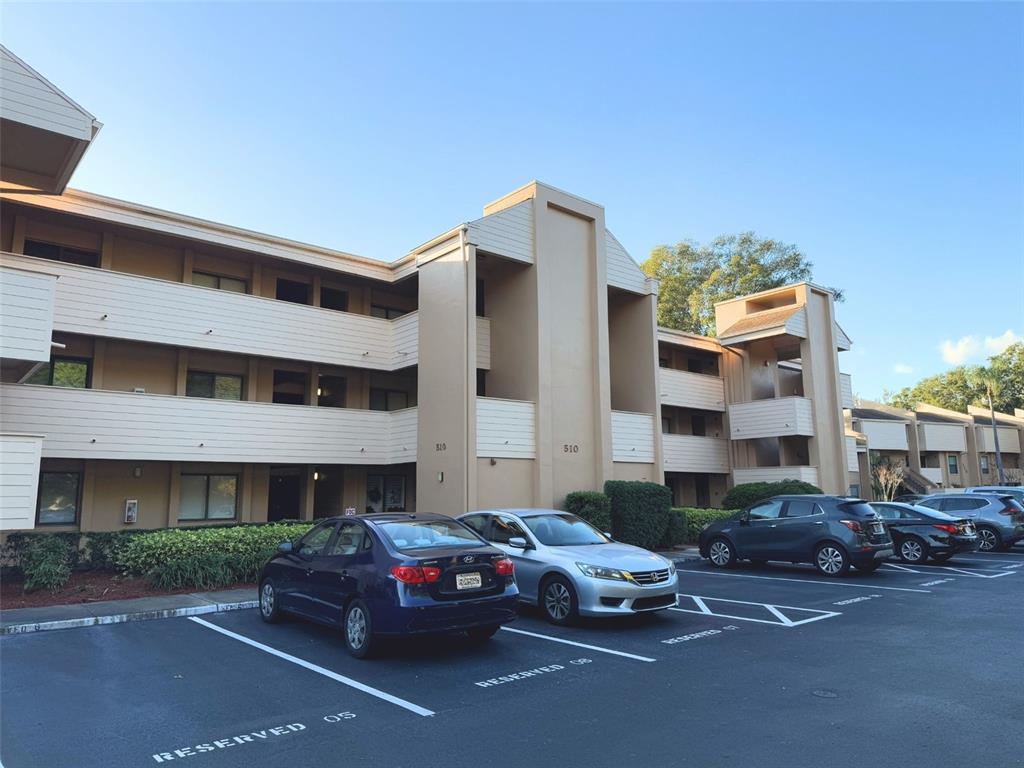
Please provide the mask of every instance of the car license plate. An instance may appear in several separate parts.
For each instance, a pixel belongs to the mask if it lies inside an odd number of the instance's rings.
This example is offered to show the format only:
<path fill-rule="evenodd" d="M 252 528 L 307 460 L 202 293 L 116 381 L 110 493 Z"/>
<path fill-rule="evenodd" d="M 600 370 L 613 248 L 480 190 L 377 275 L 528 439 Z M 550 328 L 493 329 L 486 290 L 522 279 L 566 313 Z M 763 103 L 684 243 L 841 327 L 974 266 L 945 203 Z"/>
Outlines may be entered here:
<path fill-rule="evenodd" d="M 883 524 L 879 523 L 874 523 L 872 526 L 873 533 L 878 534 L 883 534 L 885 529 Z"/>
<path fill-rule="evenodd" d="M 482 585 L 482 578 L 480 572 L 473 572 L 471 573 L 464 573 L 456 574 L 456 586 L 458 590 L 480 588 Z"/>

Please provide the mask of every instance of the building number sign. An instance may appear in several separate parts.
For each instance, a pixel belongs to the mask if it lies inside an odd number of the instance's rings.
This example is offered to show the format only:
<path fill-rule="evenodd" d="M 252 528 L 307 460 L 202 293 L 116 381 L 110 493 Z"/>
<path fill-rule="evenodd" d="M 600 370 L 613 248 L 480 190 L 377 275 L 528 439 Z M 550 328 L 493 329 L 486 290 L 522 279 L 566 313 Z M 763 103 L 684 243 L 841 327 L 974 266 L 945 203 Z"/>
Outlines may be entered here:
<path fill-rule="evenodd" d="M 579 453 L 580 448 L 578 444 L 571 444 L 567 443 L 562 445 L 563 453 Z"/>

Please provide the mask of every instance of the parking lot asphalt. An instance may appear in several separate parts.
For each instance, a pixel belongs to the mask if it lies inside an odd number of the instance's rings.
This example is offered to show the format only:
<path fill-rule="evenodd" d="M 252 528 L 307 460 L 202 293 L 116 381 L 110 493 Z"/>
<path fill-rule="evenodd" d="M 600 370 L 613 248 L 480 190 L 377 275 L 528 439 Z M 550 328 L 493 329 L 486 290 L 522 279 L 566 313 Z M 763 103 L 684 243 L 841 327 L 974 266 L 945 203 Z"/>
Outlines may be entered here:
<path fill-rule="evenodd" d="M 657 614 L 554 628 L 526 607 L 517 621 L 481 646 L 453 637 L 389 643 L 376 660 L 358 661 L 346 655 L 339 632 L 297 620 L 266 626 L 255 610 L 0 637 L 0 760 L 5 768 L 176 765 L 259 768 L 266 766 L 640 766 L 857 766 L 899 763 L 908 766 L 1024 766 L 1024 672 L 1020 663 L 1024 630 L 1024 547 L 1008 553 L 967 555 L 940 566 L 884 565 L 878 572 L 828 580 L 807 567 L 782 564 L 718 571 L 701 562 L 682 567 L 678 608 Z"/>

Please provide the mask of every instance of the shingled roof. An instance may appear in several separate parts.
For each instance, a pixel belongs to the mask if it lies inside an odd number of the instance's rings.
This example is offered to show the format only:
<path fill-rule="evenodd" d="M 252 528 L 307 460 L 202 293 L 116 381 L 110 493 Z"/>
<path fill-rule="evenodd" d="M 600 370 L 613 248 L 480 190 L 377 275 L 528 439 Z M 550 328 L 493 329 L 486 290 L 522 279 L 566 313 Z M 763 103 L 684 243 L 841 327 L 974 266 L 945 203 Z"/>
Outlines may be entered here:
<path fill-rule="evenodd" d="M 768 310 L 752 314 L 742 318 L 724 331 L 718 334 L 719 338 L 726 338 L 783 327 L 787 320 L 802 309 L 803 305 L 797 305 Z"/>

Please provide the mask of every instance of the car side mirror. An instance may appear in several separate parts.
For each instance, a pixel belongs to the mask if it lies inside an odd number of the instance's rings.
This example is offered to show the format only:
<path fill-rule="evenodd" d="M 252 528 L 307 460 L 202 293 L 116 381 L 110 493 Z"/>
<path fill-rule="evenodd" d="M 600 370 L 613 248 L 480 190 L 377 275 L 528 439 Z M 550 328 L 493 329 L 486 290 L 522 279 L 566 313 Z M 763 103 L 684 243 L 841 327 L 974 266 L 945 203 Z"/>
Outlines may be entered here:
<path fill-rule="evenodd" d="M 511 537 L 508 541 L 508 546 L 512 548 L 520 549 L 525 550 L 530 548 L 529 542 L 525 538 L 521 537 Z"/>
<path fill-rule="evenodd" d="M 750 517 L 748 512 L 742 512 L 739 518 L 740 525 L 749 525 Z"/>
<path fill-rule="evenodd" d="M 289 554 L 293 552 L 294 547 L 292 541 L 283 541 L 278 546 L 278 552 L 281 554 Z"/>

